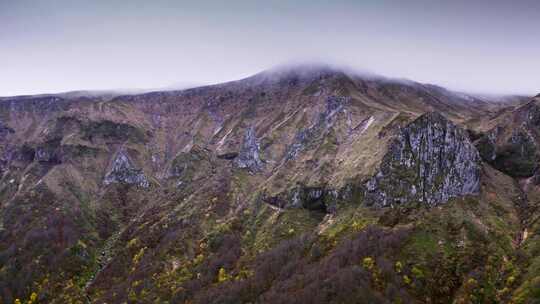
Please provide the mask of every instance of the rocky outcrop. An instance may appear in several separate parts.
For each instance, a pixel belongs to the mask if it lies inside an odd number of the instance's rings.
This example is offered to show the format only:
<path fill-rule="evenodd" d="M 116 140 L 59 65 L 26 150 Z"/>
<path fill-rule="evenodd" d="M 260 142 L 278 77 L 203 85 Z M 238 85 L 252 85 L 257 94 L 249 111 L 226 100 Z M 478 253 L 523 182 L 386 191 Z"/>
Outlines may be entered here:
<path fill-rule="evenodd" d="M 298 184 L 291 190 L 275 196 L 263 195 L 263 201 L 274 206 L 281 208 L 303 208 L 312 211 L 319 211 L 327 213 L 335 213 L 341 203 L 356 203 L 361 197 L 361 187 L 355 186 L 352 182 L 338 189 L 329 187 L 324 185 L 318 186 L 309 186 Z"/>
<path fill-rule="evenodd" d="M 366 184 L 365 200 L 366 204 L 383 207 L 410 202 L 420 202 L 430 206 L 446 202 L 449 198 L 479 193 L 480 183 L 480 160 L 479 153 L 470 141 L 465 131 L 459 128 L 438 113 L 426 113 L 402 129 L 384 157 L 380 169 Z"/>
<path fill-rule="evenodd" d="M 344 111 L 346 104 L 350 102 L 350 97 L 334 96 L 329 96 L 325 102 L 325 110 L 319 114 L 319 116 L 314 124 L 308 128 L 300 130 L 296 133 L 292 144 L 288 148 L 285 157 L 286 161 L 294 159 L 298 156 L 300 152 L 306 150 L 309 145 L 309 143 L 318 139 L 324 137 L 326 131 L 334 124 L 336 115 Z"/>
<path fill-rule="evenodd" d="M 39 145 L 35 149 L 35 160 L 41 163 L 57 164 L 62 162 L 62 154 L 60 144 L 60 139 L 53 140 L 47 141 Z"/>
<path fill-rule="evenodd" d="M 496 159 L 497 155 L 496 147 L 497 139 L 502 130 L 498 126 L 480 138 L 475 144 L 482 158 L 487 162 L 491 163 Z"/>
<path fill-rule="evenodd" d="M 120 183 L 141 186 L 139 187 L 145 188 L 149 187 L 149 182 L 147 178 L 144 174 L 142 170 L 135 167 L 132 162 L 129 158 L 125 151 L 121 150 L 116 154 L 114 159 L 109 172 L 105 176 L 103 183 L 107 185 L 114 183 Z"/>
<path fill-rule="evenodd" d="M 252 172 L 256 172 L 261 171 L 264 167 L 264 163 L 260 157 L 260 145 L 256 137 L 255 131 L 254 127 L 249 127 L 246 131 L 243 141 L 242 147 L 238 155 L 234 160 L 234 164 L 239 168 L 245 168 Z"/>
<path fill-rule="evenodd" d="M 9 135 L 15 132 L 14 131 L 14 130 L 5 124 L 0 120 L 0 140 L 2 140 L 6 138 Z"/>
<path fill-rule="evenodd" d="M 505 144 L 500 147 L 498 147 L 496 156 L 492 163 L 494 167 L 514 177 L 527 177 L 532 176 L 538 167 L 539 156 L 537 147 L 534 139 L 530 133 L 525 130 L 515 130 Z"/>
<path fill-rule="evenodd" d="M 329 208 L 337 198 L 338 194 L 336 190 L 329 190 L 324 187 L 308 187 L 299 185 L 287 193 L 281 193 L 280 195 L 269 197 L 263 197 L 264 201 L 279 208 L 303 208 L 314 211 L 328 212 L 330 208 Z"/>
<path fill-rule="evenodd" d="M 475 143 L 483 159 L 497 169 L 513 177 L 530 177 L 538 171 L 540 159 L 540 152 L 538 148 L 538 144 L 540 137 L 538 130 L 540 126 L 540 106 L 533 100 L 515 111 L 503 122 L 488 132 Z"/>

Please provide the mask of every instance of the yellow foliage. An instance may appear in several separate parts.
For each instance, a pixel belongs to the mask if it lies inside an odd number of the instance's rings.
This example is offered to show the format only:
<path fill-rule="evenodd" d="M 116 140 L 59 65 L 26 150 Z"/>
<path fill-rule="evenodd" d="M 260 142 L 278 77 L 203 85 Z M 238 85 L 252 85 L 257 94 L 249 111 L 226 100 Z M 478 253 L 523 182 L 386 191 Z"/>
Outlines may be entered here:
<path fill-rule="evenodd" d="M 128 298 L 130 301 L 137 302 L 137 296 L 134 290 L 130 290 L 130 292 L 128 294 Z"/>
<path fill-rule="evenodd" d="M 360 223 L 356 221 L 354 221 L 351 226 L 351 227 L 354 231 L 358 231 L 361 230 L 363 225 Z"/>
<path fill-rule="evenodd" d="M 193 261 L 193 264 L 196 265 L 200 264 L 204 259 L 205 258 L 203 254 L 198 254 L 200 255 L 197 255 Z"/>
<path fill-rule="evenodd" d="M 412 284 L 411 283 L 411 280 L 407 275 L 403 275 L 403 282 L 408 285 Z"/>
<path fill-rule="evenodd" d="M 14 304 L 21 304 L 23 303 L 19 300 L 21 299 L 15 299 Z"/>
<path fill-rule="evenodd" d="M 137 245 L 138 243 L 138 239 L 136 238 L 131 239 L 130 242 L 129 240 L 127 244 L 128 248 L 131 248 Z"/>
<path fill-rule="evenodd" d="M 362 265 L 363 263 L 363 267 L 369 270 L 372 270 L 375 264 L 375 262 L 373 258 L 371 257 L 365 257 L 363 260 Z"/>
<path fill-rule="evenodd" d="M 401 273 L 403 268 L 403 266 L 401 262 L 399 261 L 398 260 L 395 264 L 395 269 L 397 273 Z"/>
<path fill-rule="evenodd" d="M 474 278 L 470 278 L 467 280 L 467 284 L 471 286 L 473 286 L 477 284 L 477 282 Z"/>
<path fill-rule="evenodd" d="M 245 269 L 241 269 L 238 274 L 235 278 L 235 280 L 243 280 L 248 278 L 252 276 L 254 272 L 251 270 Z"/>
<path fill-rule="evenodd" d="M 133 264 L 138 264 L 140 260 L 144 254 L 145 250 L 148 247 L 144 247 L 140 249 L 138 253 L 134 255 L 133 260 Z"/>
<path fill-rule="evenodd" d="M 227 274 L 225 269 L 222 266 L 219 270 L 218 275 L 218 282 L 221 283 L 227 281 L 229 278 L 228 274 Z"/>
<path fill-rule="evenodd" d="M 33 292 L 32 292 L 30 297 L 30 301 L 35 302 L 37 299 L 37 293 Z"/>
<path fill-rule="evenodd" d="M 86 249 L 87 247 L 87 246 L 83 241 L 79 239 L 77 242 L 77 245 L 81 247 Z"/>
<path fill-rule="evenodd" d="M 511 286 L 515 281 L 515 277 L 513 276 L 509 276 L 506 281 L 506 285 L 509 286 Z"/>
<path fill-rule="evenodd" d="M 417 279 L 423 278 L 424 276 L 424 275 L 423 271 L 415 266 L 411 269 L 412 273 Z"/>

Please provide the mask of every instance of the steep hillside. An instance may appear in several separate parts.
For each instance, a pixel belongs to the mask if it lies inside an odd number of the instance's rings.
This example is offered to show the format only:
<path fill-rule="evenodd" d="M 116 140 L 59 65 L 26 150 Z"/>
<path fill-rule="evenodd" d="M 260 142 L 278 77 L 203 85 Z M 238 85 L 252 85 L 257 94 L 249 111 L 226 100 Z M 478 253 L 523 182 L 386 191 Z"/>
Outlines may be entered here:
<path fill-rule="evenodd" d="M 360 75 L 324 66 L 301 66 L 269 70 L 239 81 L 193 89 L 120 96 L 85 96 L 81 94 L 8 98 L 0 99 L 0 297 L 3 302 L 62 303 L 439 303 L 531 302 L 538 295 L 536 250 L 538 165 L 536 107 L 539 98 L 525 104 L 520 97 L 504 102 L 453 92 L 437 86 L 373 76 Z"/>

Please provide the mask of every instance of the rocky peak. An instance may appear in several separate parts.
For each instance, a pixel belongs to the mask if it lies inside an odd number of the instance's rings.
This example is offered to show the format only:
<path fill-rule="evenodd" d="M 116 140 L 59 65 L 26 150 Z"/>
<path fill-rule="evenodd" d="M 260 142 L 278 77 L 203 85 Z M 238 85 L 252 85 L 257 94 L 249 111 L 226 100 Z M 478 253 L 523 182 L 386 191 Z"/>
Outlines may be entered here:
<path fill-rule="evenodd" d="M 479 193 L 480 183 L 480 160 L 479 153 L 470 141 L 465 131 L 458 127 L 438 113 L 432 112 L 421 116 L 401 130 L 384 157 L 379 171 L 366 184 L 366 203 L 382 207 L 409 202 L 421 202 L 430 206 L 446 202 L 449 198 Z"/>
<path fill-rule="evenodd" d="M 124 150 L 120 150 L 116 155 L 112 163 L 110 171 L 106 174 L 103 182 L 106 186 L 112 183 L 122 183 L 136 185 L 145 188 L 149 187 L 149 182 L 147 178 L 144 174 L 142 170 L 135 167 Z"/>

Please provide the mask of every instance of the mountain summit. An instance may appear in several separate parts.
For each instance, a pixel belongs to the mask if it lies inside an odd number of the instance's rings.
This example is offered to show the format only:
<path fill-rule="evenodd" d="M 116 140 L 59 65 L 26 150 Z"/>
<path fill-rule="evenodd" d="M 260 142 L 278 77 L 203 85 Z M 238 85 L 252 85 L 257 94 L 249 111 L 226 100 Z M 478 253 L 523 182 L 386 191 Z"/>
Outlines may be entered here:
<path fill-rule="evenodd" d="M 437 86 L 353 72 L 324 65 L 303 65 L 271 69 L 239 81 L 178 91 L 160 91 L 131 95 L 89 96 L 74 94 L 17 97 L 0 99 L 0 302 L 65 303 L 412 303 L 529 303 L 537 293 L 538 203 L 540 180 L 538 172 L 540 136 L 538 99 L 516 97 L 504 102 L 457 92 Z"/>

